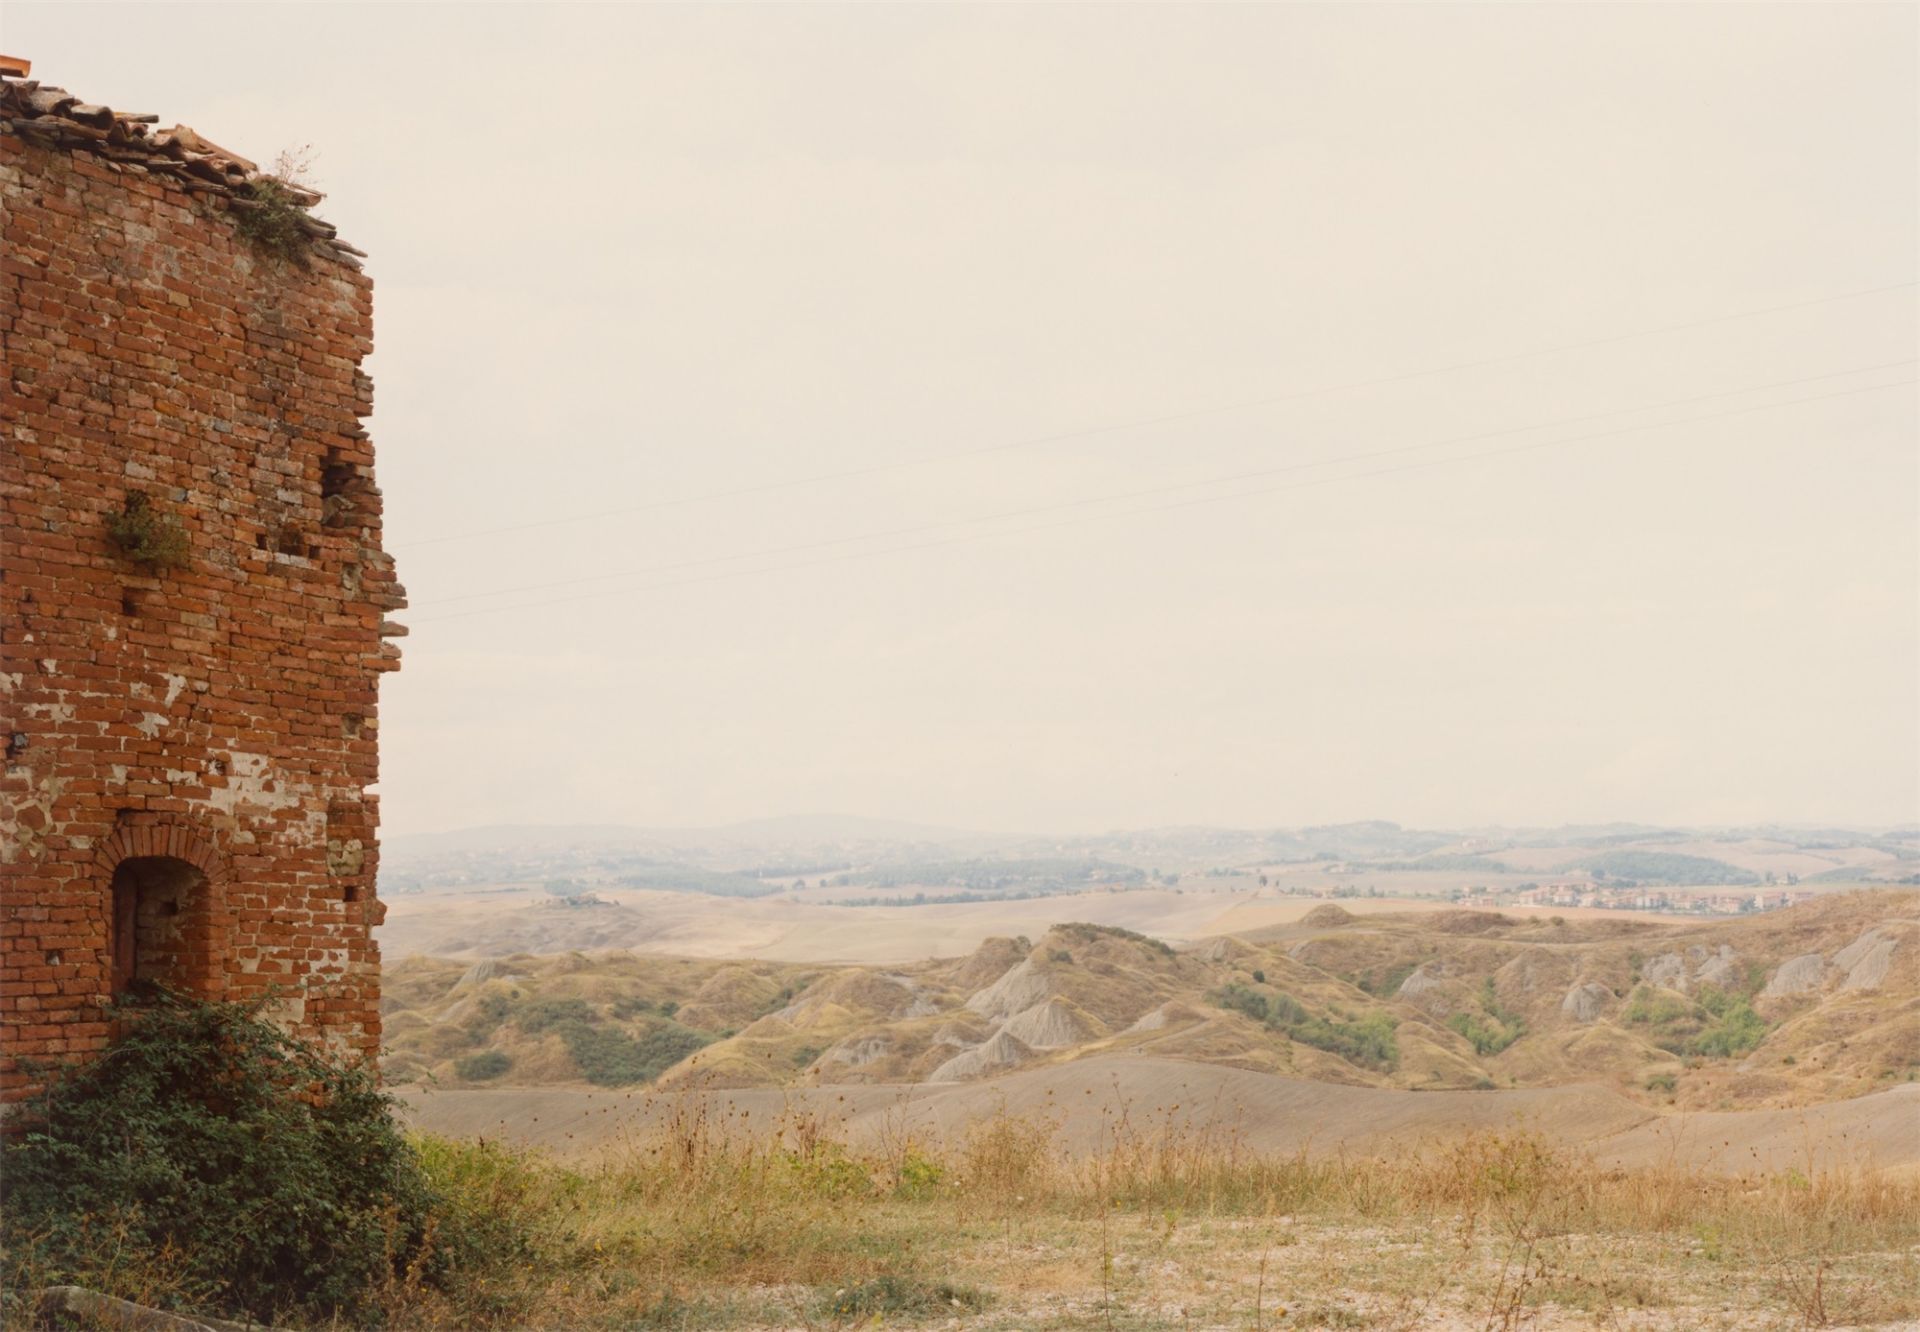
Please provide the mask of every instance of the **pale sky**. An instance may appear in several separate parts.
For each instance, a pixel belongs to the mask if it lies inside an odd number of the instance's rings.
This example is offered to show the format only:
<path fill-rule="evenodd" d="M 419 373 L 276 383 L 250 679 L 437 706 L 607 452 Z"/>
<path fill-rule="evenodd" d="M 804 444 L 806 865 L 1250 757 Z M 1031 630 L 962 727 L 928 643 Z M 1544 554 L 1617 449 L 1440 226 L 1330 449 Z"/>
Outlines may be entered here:
<path fill-rule="evenodd" d="M 1099 7 L 72 6 L 6 2 L 0 46 L 85 98 L 182 122 L 258 160 L 311 143 L 323 206 L 376 276 L 377 467 L 414 631 L 381 699 L 384 815 L 389 833 L 508 821 L 674 825 L 831 810 L 990 829 L 1082 831 L 1172 823 L 1282 825 L 1380 816 L 1414 824 L 1913 820 L 1920 805 L 1920 456 L 1915 439 L 1916 11 L 1911 5 Z"/>

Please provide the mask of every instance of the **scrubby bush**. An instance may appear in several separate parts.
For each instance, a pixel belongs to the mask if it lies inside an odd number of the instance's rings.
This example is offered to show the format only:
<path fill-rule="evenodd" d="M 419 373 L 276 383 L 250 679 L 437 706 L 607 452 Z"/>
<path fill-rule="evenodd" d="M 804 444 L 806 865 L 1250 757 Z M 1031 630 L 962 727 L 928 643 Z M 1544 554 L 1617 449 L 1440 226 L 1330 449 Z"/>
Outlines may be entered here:
<path fill-rule="evenodd" d="M 1446 1024 L 1471 1044 L 1477 1055 L 1488 1056 L 1503 1052 L 1523 1036 L 1527 1029 L 1524 1018 L 1500 1005 L 1492 976 L 1483 979 L 1480 1001 L 1481 1012 L 1477 1014 L 1462 1012 L 1451 1015 Z"/>
<path fill-rule="evenodd" d="M 485 1081 L 501 1076 L 512 1066 L 512 1058 L 503 1051 L 488 1050 L 455 1060 L 455 1072 L 462 1079 L 468 1081 Z"/>
<path fill-rule="evenodd" d="M 575 1064 L 589 1083 L 604 1086 L 623 1086 L 652 1081 L 682 1059 L 709 1044 L 712 1038 L 672 1021 L 665 1021 L 637 1037 L 617 1029 L 569 1020 L 557 1028 Z"/>
<path fill-rule="evenodd" d="M 443 1281 L 484 1252 L 466 1218 L 447 1212 L 391 1115 L 392 1098 L 379 1090 L 371 1067 L 283 1033 L 247 1005 L 193 1003 L 164 995 L 138 1010 L 122 1009 L 128 1028 L 101 1056 L 77 1068 L 47 1073 L 45 1087 L 19 1108 L 22 1130 L 0 1149 L 8 1286 L 25 1273 L 44 1283 L 73 1283 L 175 1305 L 271 1320 L 329 1320 L 364 1326 L 380 1321 L 380 1294 L 398 1284 Z"/>
<path fill-rule="evenodd" d="M 1359 1066 L 1386 1071 L 1397 1067 L 1398 1056 L 1395 1020 L 1383 1010 L 1372 1010 L 1358 1018 L 1316 1016 L 1291 996 L 1281 993 L 1266 994 L 1235 980 L 1208 996 L 1214 1005 L 1242 1013 L 1298 1042 L 1333 1053 Z"/>
<path fill-rule="evenodd" d="M 1688 1045 L 1687 1053 L 1708 1057 L 1735 1058 L 1752 1052 L 1765 1038 L 1770 1025 L 1754 1011 L 1746 997 L 1709 987 L 1701 993 L 1700 1006 L 1712 1020 Z"/>
<path fill-rule="evenodd" d="M 1669 1053 L 1699 1058 L 1732 1058 L 1746 1055 L 1763 1042 L 1770 1027 L 1751 1007 L 1751 995 L 1756 983 L 1751 979 L 1743 990 L 1727 990 L 1711 985 L 1702 987 L 1696 1001 L 1666 992 L 1654 993 L 1644 985 L 1634 990 L 1624 1014 L 1626 1021 L 1650 1027 L 1653 1044 Z"/>
<path fill-rule="evenodd" d="M 1174 949 L 1164 941 L 1122 927 L 1081 922 L 1067 922 L 1054 927 L 1053 933 L 1071 940 L 1091 944 L 1102 938 L 1117 939 L 1141 945 L 1168 957 L 1174 956 Z"/>
<path fill-rule="evenodd" d="M 526 1033 L 535 1034 L 569 1023 L 591 1023 L 596 1020 L 596 1014 L 585 1000 L 577 998 L 546 998 L 529 1000 L 513 1009 L 512 1015 L 515 1022 Z"/>

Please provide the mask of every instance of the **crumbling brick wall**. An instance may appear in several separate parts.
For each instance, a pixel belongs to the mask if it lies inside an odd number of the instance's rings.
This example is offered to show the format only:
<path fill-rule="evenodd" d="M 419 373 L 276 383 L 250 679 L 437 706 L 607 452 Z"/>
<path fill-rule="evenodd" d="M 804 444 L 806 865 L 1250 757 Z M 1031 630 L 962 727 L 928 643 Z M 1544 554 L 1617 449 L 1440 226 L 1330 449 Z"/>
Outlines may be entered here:
<path fill-rule="evenodd" d="M 284 1021 L 370 1055 L 379 1043 L 376 867 L 377 681 L 399 661 L 387 612 L 405 604 L 381 541 L 381 509 L 363 417 L 370 414 L 371 282 L 328 227 L 293 209 L 295 244 L 278 254 L 249 239 L 237 222 L 262 196 L 253 166 L 182 129 L 165 132 L 29 82 L 0 82 L 0 350 L 4 350 L 6 446 L 0 465 L 0 703 L 7 746 L 0 783 L 0 1095 L 21 1090 L 20 1060 L 83 1057 L 110 1037 L 109 999 L 148 982 L 207 997 L 252 998 L 275 988 Z"/>

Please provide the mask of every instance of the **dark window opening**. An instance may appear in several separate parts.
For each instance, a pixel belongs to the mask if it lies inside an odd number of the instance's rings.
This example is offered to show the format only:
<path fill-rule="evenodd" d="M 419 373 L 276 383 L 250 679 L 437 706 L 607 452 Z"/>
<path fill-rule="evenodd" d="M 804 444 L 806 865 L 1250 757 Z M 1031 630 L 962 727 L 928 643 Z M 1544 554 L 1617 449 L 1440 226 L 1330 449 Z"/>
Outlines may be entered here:
<path fill-rule="evenodd" d="M 341 461 L 337 451 L 329 450 L 327 461 L 322 470 L 321 479 L 321 494 L 323 499 L 343 496 L 358 473 L 356 465 Z"/>
<path fill-rule="evenodd" d="M 111 991 L 117 995 L 147 984 L 190 992 L 203 988 L 208 961 L 202 940 L 197 940 L 188 925 L 193 915 L 206 913 L 207 880 L 202 872 L 187 862 L 169 857 L 132 857 L 117 864 L 112 877 L 112 913 L 110 933 Z"/>

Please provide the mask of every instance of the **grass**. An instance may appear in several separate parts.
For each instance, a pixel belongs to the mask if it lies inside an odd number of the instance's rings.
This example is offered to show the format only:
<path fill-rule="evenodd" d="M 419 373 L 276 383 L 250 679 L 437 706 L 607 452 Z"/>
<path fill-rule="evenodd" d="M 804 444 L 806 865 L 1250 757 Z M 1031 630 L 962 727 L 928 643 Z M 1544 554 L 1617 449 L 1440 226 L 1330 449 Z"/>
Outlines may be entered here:
<path fill-rule="evenodd" d="M 587 1168 L 492 1142 L 418 1139 L 423 1169 L 468 1234 L 478 1218 L 499 1236 L 500 1257 L 449 1290 L 398 1280 L 383 1296 L 384 1321 L 397 1329 L 859 1327 L 927 1322 L 985 1328 L 1409 1327 L 1450 1317 L 1475 1327 L 1523 1327 L 1553 1307 L 1606 1327 L 1631 1313 L 1634 1327 L 1809 1327 L 1919 1315 L 1920 1184 L 1847 1169 L 1731 1177 L 1672 1168 L 1606 1170 L 1527 1134 L 1488 1135 L 1397 1159 L 1259 1155 L 1228 1132 L 1185 1129 L 1109 1111 L 1099 1149 L 1075 1156 L 1059 1147 L 1059 1118 L 995 1115 L 947 1143 L 889 1130 L 862 1147 L 840 1141 L 825 1120 L 793 1112 L 760 1124 L 689 1095 L 656 1127 Z M 139 1265 L 118 1254 L 117 1281 L 139 1289 Z M 1755 1321 L 1726 1320 L 1724 1309 L 1757 1311 Z"/>

